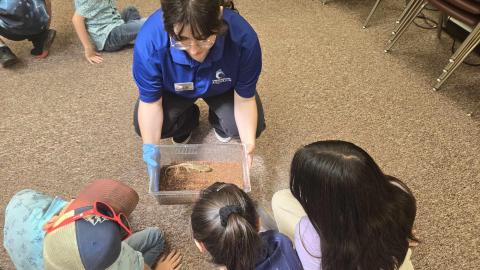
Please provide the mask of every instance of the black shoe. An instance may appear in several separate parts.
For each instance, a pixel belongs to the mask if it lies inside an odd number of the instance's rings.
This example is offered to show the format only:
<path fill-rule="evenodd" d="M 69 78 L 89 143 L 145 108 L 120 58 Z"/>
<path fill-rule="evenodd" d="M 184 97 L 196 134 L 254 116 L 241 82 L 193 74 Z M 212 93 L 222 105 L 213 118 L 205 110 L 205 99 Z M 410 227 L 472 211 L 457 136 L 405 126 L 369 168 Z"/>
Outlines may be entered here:
<path fill-rule="evenodd" d="M 56 36 L 56 31 L 52 29 L 48 29 L 50 30 L 46 31 L 41 41 L 40 42 L 36 42 L 34 43 L 34 47 L 31 51 L 31 55 L 37 56 L 41 55 L 44 51 L 48 51 L 50 48 Z"/>
<path fill-rule="evenodd" d="M 5 46 L 1 47 L 0 48 L 0 65 L 4 68 L 12 65 L 16 63 L 17 62 L 17 58 L 15 54 L 11 51 L 9 47 Z"/>
<path fill-rule="evenodd" d="M 186 144 L 190 141 L 192 134 L 192 132 L 191 132 L 187 134 L 182 136 L 176 137 L 172 137 L 172 140 L 173 144 Z"/>

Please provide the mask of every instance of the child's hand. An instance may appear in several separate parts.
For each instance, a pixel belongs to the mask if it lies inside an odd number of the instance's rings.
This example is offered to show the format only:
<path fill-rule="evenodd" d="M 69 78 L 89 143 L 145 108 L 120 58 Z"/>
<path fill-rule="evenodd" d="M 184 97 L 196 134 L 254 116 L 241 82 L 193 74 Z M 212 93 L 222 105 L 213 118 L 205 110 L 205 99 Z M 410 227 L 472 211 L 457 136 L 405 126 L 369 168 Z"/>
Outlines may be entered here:
<path fill-rule="evenodd" d="M 167 255 L 168 256 L 162 255 L 160 258 L 155 268 L 155 270 L 177 270 L 181 269 L 181 263 L 182 257 L 180 253 L 175 250 L 171 252 Z"/>
<path fill-rule="evenodd" d="M 97 63 L 101 63 L 103 60 L 103 59 L 99 53 L 94 50 L 96 49 L 88 48 L 86 49 L 85 50 L 85 57 L 89 63 L 93 64 Z"/>
<path fill-rule="evenodd" d="M 409 247 L 412 248 L 418 246 L 419 242 L 414 241 L 410 241 L 409 239 L 408 243 L 409 241 Z M 417 237 L 417 232 L 416 230 L 412 230 L 412 233 L 413 237 L 414 237 L 419 240 L 418 235 Z"/>

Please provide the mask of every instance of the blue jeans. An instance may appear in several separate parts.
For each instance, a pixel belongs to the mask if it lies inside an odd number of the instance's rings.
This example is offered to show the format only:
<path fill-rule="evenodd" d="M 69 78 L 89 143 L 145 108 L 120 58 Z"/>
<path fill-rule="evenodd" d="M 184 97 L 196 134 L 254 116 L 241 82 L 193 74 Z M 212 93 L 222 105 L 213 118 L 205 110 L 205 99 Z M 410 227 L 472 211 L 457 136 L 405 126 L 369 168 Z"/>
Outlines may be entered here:
<path fill-rule="evenodd" d="M 141 231 L 135 233 L 125 240 L 126 243 L 135 250 L 141 252 L 143 256 L 145 263 L 151 267 L 157 260 L 160 255 L 163 251 L 165 246 L 165 240 L 163 232 L 159 229 L 154 227 L 149 227 Z"/>
<path fill-rule="evenodd" d="M 146 19 L 141 17 L 137 9 L 132 6 L 128 6 L 121 12 L 121 16 L 125 23 L 112 29 L 108 36 L 103 49 L 105 51 L 110 51 L 108 52 L 116 51 L 121 49 L 125 46 L 132 43 L 136 38 L 137 35 Z"/>

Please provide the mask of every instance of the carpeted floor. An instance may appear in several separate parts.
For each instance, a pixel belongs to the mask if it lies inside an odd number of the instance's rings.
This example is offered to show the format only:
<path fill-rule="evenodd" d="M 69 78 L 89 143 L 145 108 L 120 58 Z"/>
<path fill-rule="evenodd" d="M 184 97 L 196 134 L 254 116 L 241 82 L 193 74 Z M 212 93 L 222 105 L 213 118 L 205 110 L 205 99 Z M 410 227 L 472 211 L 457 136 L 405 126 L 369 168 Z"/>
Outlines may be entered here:
<path fill-rule="evenodd" d="M 374 1 L 335 1 L 323 7 L 319 0 L 267 1 L 240 0 L 235 2 L 241 13 L 258 32 L 262 46 L 264 66 L 258 89 L 263 101 L 266 114 L 267 129 L 259 140 L 251 176 L 253 185 L 252 196 L 266 206 L 276 190 L 287 187 L 289 163 L 296 148 L 304 144 L 323 139 L 345 139 L 360 145 L 374 157 L 385 171 L 405 181 L 415 193 L 418 203 L 417 230 L 422 243 L 414 252 L 413 259 L 416 269 L 478 269 L 480 262 L 480 89 L 479 68 L 462 65 L 439 92 L 431 92 L 431 85 L 449 59 L 451 40 L 446 34 L 438 41 L 434 30 L 425 30 L 412 26 L 389 55 L 383 49 L 396 20 L 402 10 L 404 1 L 384 1 L 372 19 L 370 28 L 363 30 L 361 26 Z M 141 140 L 135 135 L 132 125 L 132 109 L 138 93 L 130 73 L 132 50 L 127 49 L 117 53 L 104 53 L 105 63 L 91 66 L 83 57 L 83 50 L 71 26 L 74 2 L 53 0 L 53 25 L 58 34 L 49 58 L 42 61 L 33 61 L 29 55 L 30 45 L 26 42 L 7 42 L 23 62 L 10 70 L 0 70 L 0 162 L 1 196 L 0 227 L 3 232 L 4 210 L 10 197 L 21 189 L 30 188 L 69 198 L 73 197 L 81 186 L 96 178 L 114 178 L 127 182 L 139 192 L 141 200 L 133 216 L 134 227 L 158 226 L 166 232 L 170 248 L 179 248 L 184 255 L 184 269 L 211 269 L 207 257 L 197 252 L 190 235 L 188 205 L 160 206 L 147 192 L 146 170 L 141 157 Z M 202 125 L 194 138 L 195 142 L 217 142 L 206 123 L 206 107 L 202 101 Z M 137 1 L 131 1 L 146 15 L 158 8 L 158 1 Z M 0 269 L 13 269 L 5 250 L 0 248 Z M 471 117 L 466 115 L 474 110 L 478 112 Z M 124 6 L 128 2 L 121 0 L 119 6 Z"/>

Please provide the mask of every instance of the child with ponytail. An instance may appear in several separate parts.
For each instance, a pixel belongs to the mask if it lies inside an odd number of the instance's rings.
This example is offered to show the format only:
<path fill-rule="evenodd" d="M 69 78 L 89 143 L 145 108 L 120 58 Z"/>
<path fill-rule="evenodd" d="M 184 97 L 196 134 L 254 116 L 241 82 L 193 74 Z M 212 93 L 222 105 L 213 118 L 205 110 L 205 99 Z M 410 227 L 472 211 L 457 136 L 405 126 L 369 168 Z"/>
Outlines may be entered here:
<path fill-rule="evenodd" d="M 217 182 L 203 191 L 199 200 L 195 203 L 191 217 L 192 230 L 195 243 L 202 254 L 206 251 L 211 255 L 213 263 L 224 267 L 229 270 L 249 270 L 288 269 L 293 270 L 302 269 L 301 264 L 290 240 L 285 235 L 273 230 L 259 232 L 259 219 L 254 202 L 243 190 L 232 184 Z"/>

